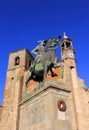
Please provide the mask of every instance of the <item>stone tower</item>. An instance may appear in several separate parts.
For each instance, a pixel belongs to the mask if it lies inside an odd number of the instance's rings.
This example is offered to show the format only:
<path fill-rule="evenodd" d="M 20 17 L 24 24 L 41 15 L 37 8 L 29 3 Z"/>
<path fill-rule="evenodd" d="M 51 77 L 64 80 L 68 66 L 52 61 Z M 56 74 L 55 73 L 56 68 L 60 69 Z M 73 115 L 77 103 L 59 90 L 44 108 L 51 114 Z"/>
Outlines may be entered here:
<path fill-rule="evenodd" d="M 1 121 L 1 129 L 4 130 L 19 130 L 19 113 L 20 115 L 19 110 L 20 112 L 19 107 L 20 106 L 18 106 L 21 101 L 21 99 L 23 92 L 22 94 L 23 89 L 24 77 L 23 79 L 26 70 L 28 69 L 30 63 L 33 59 L 33 58 L 30 53 L 29 53 L 27 49 L 24 49 L 10 53 L 9 57 L 8 66 L 7 74 L 6 79 L 6 83 L 4 95 L 4 100 L 2 108 Z"/>
<path fill-rule="evenodd" d="M 72 44 L 72 39 L 66 36 L 65 32 L 63 38 L 60 43 L 61 53 L 61 62 L 60 60 L 61 67 L 57 68 L 58 69 L 53 68 L 53 70 L 58 75 L 54 77 L 51 76 L 50 72 L 47 73 L 46 80 L 44 84 L 40 86 L 40 83 L 36 81 L 32 80 L 30 82 L 28 86 L 28 88 L 24 88 L 24 84 L 26 80 L 26 74 L 29 67 L 34 60 L 34 59 L 30 53 L 27 49 L 24 49 L 10 53 L 9 58 L 7 74 L 6 79 L 6 84 L 5 88 L 3 105 L 0 109 L 0 129 L 3 130 L 57 130 L 88 130 L 89 126 L 89 90 L 87 89 L 84 81 L 78 77 L 77 70 L 76 66 L 75 51 Z M 26 89 L 26 92 L 23 91 Z"/>
<path fill-rule="evenodd" d="M 74 129 L 79 130 L 87 130 L 89 126 L 89 122 L 88 124 L 89 118 L 89 109 L 88 111 L 89 103 L 89 90 L 85 88 L 87 87 L 86 86 L 84 80 L 83 80 L 78 77 L 76 63 L 75 55 L 75 51 L 72 44 L 72 39 L 67 37 L 65 33 L 64 34 L 63 40 L 62 40 L 60 45 L 61 47 L 61 51 L 62 59 L 64 63 L 64 80 L 66 81 L 64 81 L 67 87 L 71 89 L 70 95 L 69 97 L 70 107 L 71 119 L 71 123 L 73 127 L 74 125 Z M 81 96 L 82 94 L 82 98 Z M 87 121 L 84 121 L 85 120 Z"/>

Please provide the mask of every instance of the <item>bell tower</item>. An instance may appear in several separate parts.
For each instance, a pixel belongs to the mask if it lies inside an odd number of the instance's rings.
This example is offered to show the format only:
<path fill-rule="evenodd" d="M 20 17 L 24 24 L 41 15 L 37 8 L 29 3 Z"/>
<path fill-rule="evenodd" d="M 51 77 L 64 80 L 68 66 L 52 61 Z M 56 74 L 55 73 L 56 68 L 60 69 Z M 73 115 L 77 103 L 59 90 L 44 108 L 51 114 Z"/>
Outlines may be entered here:
<path fill-rule="evenodd" d="M 72 87 L 70 86 L 71 78 L 71 69 L 74 68 L 75 68 L 75 70 L 77 73 L 76 69 L 75 54 L 75 50 L 73 48 L 72 39 L 68 37 L 67 36 L 65 32 L 64 33 L 63 39 L 60 44 L 61 50 L 61 56 L 64 63 L 64 75 L 65 83 L 68 84 L 68 87 Z"/>
<path fill-rule="evenodd" d="M 74 61 L 75 57 L 74 56 L 75 52 L 73 48 L 72 41 L 72 39 L 67 37 L 65 31 L 64 34 L 63 39 L 60 44 L 61 48 L 61 49 L 62 60 L 73 59 Z"/>
<path fill-rule="evenodd" d="M 78 130 L 82 129 L 87 130 L 89 123 L 84 122 L 83 124 L 82 120 L 83 120 L 88 116 L 86 116 L 87 114 L 86 113 L 89 111 L 85 110 L 86 111 L 88 111 L 86 112 L 84 114 L 84 110 L 83 112 L 85 105 L 86 98 L 87 99 L 88 99 L 87 96 L 84 95 L 85 93 L 82 87 L 80 86 L 82 86 L 81 79 L 78 77 L 76 64 L 75 53 L 75 51 L 72 44 L 72 39 L 66 36 L 65 32 L 63 38 L 63 39 L 60 44 L 61 50 L 61 56 L 64 63 L 64 81 L 66 85 L 66 87 L 70 89 L 71 91 L 71 93 L 69 95 L 69 104 L 71 116 L 71 123 L 73 128 L 74 126 L 74 129 Z M 81 97 L 81 93 L 83 97 L 82 99 Z M 87 110 L 87 105 L 86 108 Z M 74 119 L 75 117 L 75 121 Z"/>
<path fill-rule="evenodd" d="M 71 116 L 71 123 L 74 128 L 75 129 L 77 130 L 79 128 L 78 123 L 77 113 L 77 109 L 78 103 L 77 104 L 78 97 L 77 99 L 78 95 L 77 91 L 78 85 L 78 81 L 77 83 L 78 79 L 76 66 L 75 55 L 75 50 L 73 48 L 72 39 L 68 37 L 67 36 L 65 32 L 64 33 L 63 39 L 60 44 L 61 50 L 61 56 L 64 63 L 64 81 L 66 85 L 67 88 L 71 90 L 71 92 L 69 98 L 70 113 L 72 113 Z M 74 122 L 76 123 L 73 123 Z"/>

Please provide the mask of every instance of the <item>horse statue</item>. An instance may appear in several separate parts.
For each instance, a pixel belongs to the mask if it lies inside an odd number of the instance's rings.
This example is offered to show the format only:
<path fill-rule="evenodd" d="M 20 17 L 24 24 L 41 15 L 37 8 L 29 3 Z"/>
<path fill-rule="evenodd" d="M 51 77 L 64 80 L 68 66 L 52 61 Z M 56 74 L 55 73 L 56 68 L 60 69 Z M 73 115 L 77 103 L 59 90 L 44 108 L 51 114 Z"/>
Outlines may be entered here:
<path fill-rule="evenodd" d="M 26 87 L 28 86 L 28 82 L 32 79 L 39 82 L 43 82 L 44 84 L 46 76 L 49 70 L 51 72 L 51 76 L 53 77 L 58 75 L 57 74 L 53 72 L 52 68 L 54 67 L 55 68 L 61 67 L 61 65 L 58 61 L 58 59 L 56 55 L 56 49 L 55 47 L 58 43 L 59 45 L 60 40 L 60 36 L 55 39 L 51 38 L 48 40 L 42 41 L 39 46 L 38 46 L 33 50 L 30 52 L 36 55 L 36 58 L 35 59 L 28 70 L 26 79 L 25 86 Z"/>

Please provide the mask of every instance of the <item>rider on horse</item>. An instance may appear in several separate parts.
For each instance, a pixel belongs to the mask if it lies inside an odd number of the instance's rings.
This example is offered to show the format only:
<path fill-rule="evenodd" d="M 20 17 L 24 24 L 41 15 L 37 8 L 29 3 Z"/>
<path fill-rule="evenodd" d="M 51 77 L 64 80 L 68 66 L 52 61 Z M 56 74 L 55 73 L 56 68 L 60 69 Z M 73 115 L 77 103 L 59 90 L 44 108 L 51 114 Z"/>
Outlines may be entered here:
<path fill-rule="evenodd" d="M 43 77 L 43 82 L 44 82 L 46 75 L 49 69 L 51 71 L 51 75 L 52 77 L 54 76 L 58 76 L 52 71 L 52 67 L 56 68 L 59 67 L 60 67 L 60 63 L 58 63 L 58 58 L 57 58 L 55 50 L 56 50 L 55 47 L 59 42 L 60 38 L 61 37 L 57 37 L 57 39 L 50 38 L 49 40 L 43 41 L 41 42 L 39 46 L 38 46 L 33 50 L 30 52 L 36 55 L 36 57 L 34 61 L 31 65 L 29 69 L 28 75 L 26 81 L 25 85 L 26 84 L 27 87 L 28 82 L 30 79 L 38 76 L 39 78 L 39 76 Z"/>

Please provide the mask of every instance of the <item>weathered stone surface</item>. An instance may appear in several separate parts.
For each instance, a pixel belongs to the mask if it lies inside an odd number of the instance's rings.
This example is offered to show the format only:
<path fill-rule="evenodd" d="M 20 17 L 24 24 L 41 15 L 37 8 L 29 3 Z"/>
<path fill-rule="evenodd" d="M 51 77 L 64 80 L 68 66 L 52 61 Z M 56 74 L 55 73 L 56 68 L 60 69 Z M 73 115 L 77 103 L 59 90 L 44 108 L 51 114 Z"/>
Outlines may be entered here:
<path fill-rule="evenodd" d="M 39 90 L 34 94 L 30 97 L 26 99 L 21 102 L 20 107 L 20 130 L 24 130 L 26 126 L 26 130 L 35 130 L 33 129 L 40 130 L 56 130 L 60 130 L 62 129 L 67 130 L 71 130 L 70 118 L 68 112 L 68 106 L 67 109 L 65 112 L 60 112 L 58 109 L 57 104 L 57 100 L 60 99 L 64 99 L 67 105 L 68 100 L 67 99 L 70 90 L 66 90 L 62 88 L 62 84 L 58 86 L 57 85 L 53 83 L 54 86 L 51 85 L 53 84 L 49 82 L 46 84 L 46 88 L 45 86 Z"/>
<path fill-rule="evenodd" d="M 0 125 L 0 129 L 3 130 L 18 130 L 19 128 L 19 107 L 18 105 L 21 100 L 23 92 L 24 75 L 25 73 L 26 68 L 28 67 L 29 61 L 26 61 L 26 57 L 29 56 L 28 60 L 30 60 L 31 57 L 29 55 L 31 54 L 25 49 L 11 53 L 10 54 L 9 58 L 7 74 L 6 79 L 5 90 L 4 95 L 4 99 L 2 109 L 2 114 Z M 18 55 L 20 57 L 20 61 L 19 65 L 15 65 L 15 59 Z"/>

